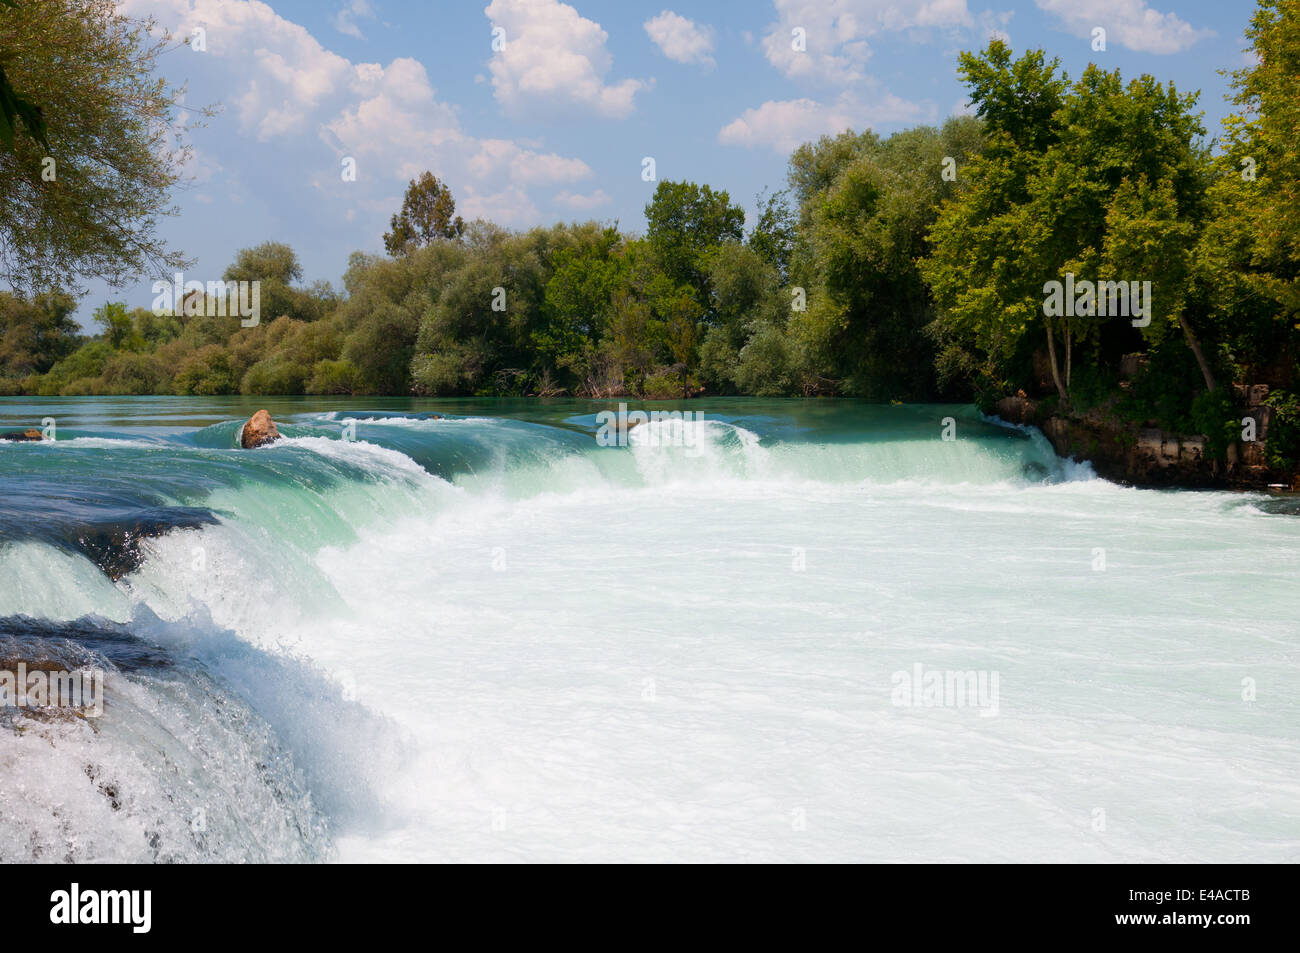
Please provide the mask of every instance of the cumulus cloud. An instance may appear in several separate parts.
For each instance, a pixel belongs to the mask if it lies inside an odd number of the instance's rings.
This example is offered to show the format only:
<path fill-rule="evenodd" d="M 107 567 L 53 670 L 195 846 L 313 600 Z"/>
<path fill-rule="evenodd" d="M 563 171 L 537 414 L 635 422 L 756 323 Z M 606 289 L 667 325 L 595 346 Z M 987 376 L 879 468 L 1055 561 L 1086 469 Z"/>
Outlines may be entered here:
<path fill-rule="evenodd" d="M 231 102 L 238 133 L 250 141 L 236 148 L 222 148 L 220 166 L 226 179 L 277 192 L 313 215 L 328 215 L 335 208 L 342 219 L 360 218 L 377 240 L 410 179 L 429 169 L 451 186 L 463 217 L 489 216 L 506 225 L 534 224 L 538 213 L 528 189 L 576 182 L 593 174 L 585 162 L 505 139 L 477 138 L 464 130 L 455 107 L 439 99 L 423 64 L 406 56 L 387 63 L 354 63 L 322 46 L 305 28 L 285 19 L 260 0 L 122 0 L 122 8 L 130 15 L 152 15 L 178 35 L 188 35 L 196 25 L 207 28 L 207 53 L 182 51 L 193 100 Z M 344 158 L 356 160 L 357 180 L 344 182 L 339 171 Z"/>
<path fill-rule="evenodd" d="M 718 140 L 721 144 L 749 147 L 768 147 L 781 154 L 788 154 L 800 144 L 827 135 L 833 135 L 850 128 L 861 130 L 888 123 L 922 121 L 932 118 L 933 108 L 907 101 L 882 90 L 865 102 L 852 92 L 844 92 L 834 102 L 824 103 L 808 98 L 766 102 L 745 112 L 719 131 Z"/>
<path fill-rule="evenodd" d="M 647 20 L 643 25 L 647 34 L 665 56 L 675 61 L 710 66 L 716 65 L 711 54 L 715 46 L 712 27 L 698 25 L 693 21 L 668 10 L 664 10 L 658 15 Z"/>
<path fill-rule="evenodd" d="M 839 0 L 830 4 L 824 0 L 776 0 L 777 21 L 769 26 L 763 38 L 763 49 L 769 61 L 789 77 L 837 85 L 851 84 L 866 79 L 865 66 L 871 54 L 869 39 L 880 34 L 909 30 L 970 28 L 975 24 L 964 0 L 923 0 L 913 3 L 901 3 L 896 0 Z"/>
<path fill-rule="evenodd" d="M 337 11 L 333 19 L 334 26 L 340 33 L 360 39 L 365 39 L 356 21 L 363 19 L 374 19 L 375 15 L 374 9 L 367 0 L 348 0 L 341 9 Z"/>
<path fill-rule="evenodd" d="M 575 8 L 558 0 L 493 0 L 484 11 L 494 27 L 503 29 L 504 48 L 494 51 L 489 65 L 494 94 L 498 102 L 512 115 L 576 108 L 605 118 L 625 118 L 634 111 L 636 94 L 650 87 L 649 82 L 630 78 L 615 82 L 607 82 L 613 59 L 606 47 L 608 35 L 597 22 L 582 17 Z"/>
<path fill-rule="evenodd" d="M 1185 50 L 1200 40 L 1214 35 L 1212 30 L 1196 28 L 1172 13 L 1161 13 L 1149 7 L 1144 0 L 1035 0 L 1038 7 L 1056 15 L 1068 32 L 1081 37 L 1090 37 L 1093 27 L 1104 27 L 1107 32 L 1107 40 L 1136 51 L 1158 54 L 1171 54 Z"/>
<path fill-rule="evenodd" d="M 553 201 L 557 205 L 578 211 L 587 211 L 605 205 L 610 201 L 610 196 L 602 189 L 598 189 L 588 194 L 578 194 L 567 191 L 562 191 L 554 196 Z"/>

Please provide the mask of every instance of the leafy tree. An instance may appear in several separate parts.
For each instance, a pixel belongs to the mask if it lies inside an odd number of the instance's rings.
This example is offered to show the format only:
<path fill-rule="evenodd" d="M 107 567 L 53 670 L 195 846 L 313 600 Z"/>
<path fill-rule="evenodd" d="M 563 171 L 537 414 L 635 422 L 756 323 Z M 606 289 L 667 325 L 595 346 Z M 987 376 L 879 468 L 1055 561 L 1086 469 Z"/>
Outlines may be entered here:
<path fill-rule="evenodd" d="M 144 342 L 136 336 L 132 318 L 127 312 L 125 304 L 118 302 L 111 302 L 103 305 L 93 312 L 93 318 L 104 330 L 104 336 L 114 350 L 138 350 Z"/>
<path fill-rule="evenodd" d="M 2 65 L 0 65 L 0 143 L 10 150 L 14 149 L 16 126 L 15 119 L 21 119 L 29 136 L 42 145 L 48 146 L 45 123 L 41 109 L 19 96 L 12 86 L 5 73 Z M 0 7 L 13 8 L 17 6 L 16 0 L 0 0 Z"/>
<path fill-rule="evenodd" d="M 1192 328 L 1183 291 L 1195 240 L 1206 213 L 1207 155 L 1196 143 L 1203 131 L 1193 110 L 1196 98 L 1144 76 L 1125 85 L 1118 74 L 1090 66 L 1072 86 L 1037 50 L 1012 63 L 1006 45 L 995 39 L 983 55 L 962 54 L 961 71 L 971 88 L 970 99 L 986 122 L 987 142 L 980 156 L 966 166 L 963 186 L 944 208 L 930 233 L 932 253 L 920 266 L 940 307 L 935 333 L 943 341 L 964 339 L 985 356 L 982 374 L 994 383 L 1014 375 L 1014 359 L 1041 334 L 1046 344 L 1054 384 L 1062 402 L 1069 403 L 1074 348 L 1084 342 L 1096 353 L 1106 335 L 1121 342 L 1134 336 L 1130 317 L 1051 314 L 1044 308 L 1045 284 L 1073 272 L 1077 280 L 1150 280 L 1155 313 L 1142 334 L 1157 342 L 1171 325 L 1180 328 L 1212 389 L 1215 381 Z"/>
<path fill-rule="evenodd" d="M 184 257 L 168 249 L 158 233 L 158 219 L 175 211 L 168 205 L 170 188 L 179 180 L 189 154 L 177 122 L 177 96 L 156 77 L 158 57 L 168 42 L 166 35 L 151 33 L 153 22 L 131 20 L 110 0 L 67 0 L 63 2 L 22 2 L 0 14 L 0 41 L 7 81 L 43 110 L 48 142 L 20 136 L 0 151 L 0 279 L 19 289 L 42 289 L 66 284 L 78 277 L 104 279 L 117 285 L 146 272 L 165 273 L 185 266 Z"/>
<path fill-rule="evenodd" d="M 8 292 L 0 292 L 0 375 L 16 378 L 47 372 L 57 363 L 73 353 L 80 342 L 80 330 L 73 316 L 76 304 L 72 297 L 63 293 L 46 293 L 27 299 Z"/>
<path fill-rule="evenodd" d="M 752 248 L 776 269 L 783 282 L 788 277 L 797 237 L 797 219 L 788 202 L 789 190 L 782 190 L 768 195 L 760 195 L 757 200 L 758 215 L 747 241 Z"/>
<path fill-rule="evenodd" d="M 460 238 L 465 231 L 465 222 L 455 214 L 455 203 L 449 188 L 430 172 L 426 171 L 418 179 L 410 181 L 400 211 L 391 218 L 390 231 L 384 234 L 385 248 L 391 256 L 405 255 L 411 248 L 427 245 L 435 241 Z"/>
<path fill-rule="evenodd" d="M 928 253 L 927 234 L 942 201 L 956 193 L 957 184 L 942 174 L 949 158 L 962 169 L 981 147 L 981 123 L 967 116 L 949 120 L 942 130 L 922 126 L 887 138 L 844 136 L 821 143 L 834 153 L 838 166 L 821 190 L 805 195 L 805 263 L 800 267 L 811 287 L 815 320 L 800 317 L 799 325 L 805 336 L 817 328 L 830 336 L 818 350 L 833 356 L 822 368 L 838 379 L 842 392 L 876 398 L 925 399 L 934 396 L 934 346 L 923 330 L 934 318 L 931 297 L 915 263 Z"/>
<path fill-rule="evenodd" d="M 731 204 L 729 194 L 690 182 L 660 181 L 645 211 L 648 227 L 647 238 L 664 274 L 675 283 L 688 285 L 696 290 L 699 303 L 707 302 L 706 267 L 705 256 L 709 250 L 725 240 L 740 240 L 743 236 L 744 210 Z"/>
<path fill-rule="evenodd" d="M 295 283 L 301 281 L 303 273 L 298 257 L 290 246 L 282 242 L 268 241 L 255 246 L 239 250 L 234 261 L 222 274 L 225 282 L 246 281 L 259 281 L 259 300 L 263 322 L 269 322 L 281 316 L 287 316 L 303 320 L 317 320 L 337 302 L 328 283 L 319 283 L 310 291 L 293 287 Z"/>
<path fill-rule="evenodd" d="M 234 261 L 225 271 L 222 278 L 226 281 L 251 281 L 276 282 L 286 287 L 302 279 L 302 269 L 296 254 L 290 246 L 282 242 L 268 241 L 256 246 L 239 250 Z"/>
<path fill-rule="evenodd" d="M 1209 194 L 1212 209 L 1194 255 L 1193 278 L 1208 311 L 1217 318 L 1228 349 L 1246 380 L 1272 380 L 1276 385 L 1291 389 L 1300 357 L 1300 197 L 1300 147 L 1297 143 L 1300 115 L 1300 10 L 1294 2 L 1261 0 L 1246 32 L 1255 53 L 1253 64 L 1231 73 L 1235 111 L 1224 119 L 1223 151 L 1216 159 Z"/>

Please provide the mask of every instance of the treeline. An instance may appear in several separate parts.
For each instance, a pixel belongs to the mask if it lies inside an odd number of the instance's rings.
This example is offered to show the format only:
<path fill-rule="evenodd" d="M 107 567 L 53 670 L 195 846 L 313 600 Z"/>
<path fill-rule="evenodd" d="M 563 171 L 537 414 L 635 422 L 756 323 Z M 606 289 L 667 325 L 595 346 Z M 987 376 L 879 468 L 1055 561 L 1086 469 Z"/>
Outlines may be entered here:
<path fill-rule="evenodd" d="M 770 395 L 834 394 L 921 400 L 936 396 L 933 346 L 922 330 L 935 316 L 916 265 L 941 201 L 957 189 L 938 174 L 946 155 L 965 163 L 981 146 L 980 121 L 967 117 L 890 136 L 849 133 L 798 149 L 790 161 L 790 189 L 764 198 L 751 228 L 727 192 L 688 182 L 659 182 L 646 209 L 647 232 L 639 237 L 593 222 L 510 231 L 482 221 L 463 224 L 445 186 L 429 173 L 413 183 L 385 241 L 389 256 L 353 254 L 339 293 L 325 283 L 304 289 L 294 250 L 276 241 L 240 251 L 222 281 L 260 281 L 261 322 L 244 328 L 238 316 L 209 317 L 210 307 L 129 310 L 112 302 L 93 312 L 101 334 L 79 339 L 71 315 L 73 300 L 57 293 L 26 299 L 0 295 L 0 373 L 8 392 L 53 395 L 158 393 L 508 395 L 683 397 L 700 393 Z"/>
<path fill-rule="evenodd" d="M 245 329 L 236 318 L 185 317 L 109 304 L 95 312 L 102 334 L 80 338 L 66 296 L 0 297 L 0 386 L 10 393 L 555 395 L 663 398 L 708 394 L 855 396 L 878 400 L 974 399 L 983 406 L 1020 390 L 1080 411 L 1097 404 L 1174 429 L 1206 433 L 1220 453 L 1239 417 L 1231 396 L 1233 381 L 1272 385 L 1278 461 L 1300 456 L 1294 383 L 1300 345 L 1300 163 L 1295 132 L 1300 122 L 1300 5 L 1294 0 L 1261 0 L 1247 33 L 1257 57 L 1232 77 L 1234 109 L 1216 145 L 1207 143 L 1193 95 L 1145 75 L 1130 81 L 1093 65 L 1073 81 L 1038 50 L 1015 59 L 999 40 L 959 61 L 975 115 L 888 136 L 848 132 L 799 147 L 790 158 L 787 190 L 762 198 L 750 226 L 727 192 L 689 182 L 659 182 L 648 204 L 643 236 L 594 222 L 514 231 L 458 218 L 449 189 L 429 173 L 413 182 L 385 240 L 387 256 L 353 255 L 340 292 L 324 284 L 305 288 L 293 250 L 272 242 L 240 252 L 223 278 L 262 282 L 262 323 Z M 1096 292 L 1045 307 L 1052 281 L 1087 290 L 1112 282 L 1149 289 L 1145 314 L 1118 313 Z M 1140 370 L 1120 382 L 1124 355 Z"/>

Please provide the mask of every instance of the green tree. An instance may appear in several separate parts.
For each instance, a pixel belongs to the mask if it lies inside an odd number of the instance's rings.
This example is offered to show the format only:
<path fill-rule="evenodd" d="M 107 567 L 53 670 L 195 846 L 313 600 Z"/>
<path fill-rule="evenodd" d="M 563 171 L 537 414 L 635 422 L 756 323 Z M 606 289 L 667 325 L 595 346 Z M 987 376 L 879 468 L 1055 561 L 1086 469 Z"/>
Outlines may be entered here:
<path fill-rule="evenodd" d="M 157 76 L 158 57 L 169 40 L 148 21 L 136 21 L 119 12 L 113 0 L 68 0 L 64 2 L 23 2 L 0 14 L 0 43 L 7 80 L 29 100 L 40 104 L 49 142 L 18 136 L 10 148 L 0 149 L 0 278 L 16 288 L 41 289 L 63 285 L 76 277 L 99 278 L 118 284 L 145 272 L 166 273 L 188 264 L 181 255 L 168 249 L 158 233 L 158 219 L 174 211 L 169 204 L 169 191 L 180 178 L 189 154 L 177 121 L 178 97 Z"/>
<path fill-rule="evenodd" d="M 796 155 L 799 162 L 811 161 L 826 171 L 817 180 L 825 185 L 804 195 L 804 260 L 799 267 L 811 300 L 810 311 L 796 315 L 797 330 L 807 339 L 817 332 L 830 335 L 815 351 L 832 356 L 830 364 L 821 366 L 821 374 L 838 379 L 841 392 L 880 399 L 924 400 L 935 396 L 934 344 L 923 331 L 935 317 L 931 297 L 915 263 L 928 253 L 927 234 L 943 200 L 956 194 L 958 185 L 948 170 L 963 170 L 982 147 L 981 122 L 969 116 L 950 119 L 941 130 L 923 126 L 888 137 L 844 135 L 818 144 L 834 156 L 835 166 L 817 156 L 817 148 Z"/>
<path fill-rule="evenodd" d="M 798 223 L 794 212 L 788 202 L 789 190 L 783 190 L 767 195 L 760 194 L 757 199 L 758 215 L 747 241 L 750 246 L 776 269 L 782 281 L 788 277 L 797 237 Z"/>
<path fill-rule="evenodd" d="M 1300 5 L 1288 0 L 1261 0 L 1246 32 L 1254 52 L 1253 64 L 1231 73 L 1234 111 L 1224 119 L 1223 150 L 1216 162 L 1209 194 L 1213 209 L 1195 255 L 1195 275 L 1212 311 L 1229 333 L 1229 344 L 1250 380 L 1266 379 L 1290 388 L 1300 359 L 1300 210 L 1300 21 Z"/>
<path fill-rule="evenodd" d="M 0 292 L 0 376 L 18 378 L 47 372 L 58 362 L 71 355 L 82 340 L 74 316 L 76 301 L 69 295 L 57 292 L 41 294 L 29 299 L 7 292 Z"/>
<path fill-rule="evenodd" d="M 391 218 L 390 231 L 384 234 L 385 248 L 392 257 L 404 254 L 412 248 L 427 245 L 437 240 L 456 239 L 464 235 L 465 223 L 455 212 L 455 202 L 449 188 L 430 172 L 426 171 L 417 179 L 410 181 L 400 211 Z"/>
<path fill-rule="evenodd" d="M 103 329 L 104 337 L 114 350 L 139 350 L 143 345 L 143 341 L 137 337 L 132 317 L 128 314 L 125 304 L 120 302 L 109 302 L 93 311 L 93 318 Z"/>
<path fill-rule="evenodd" d="M 1061 400 L 1068 405 L 1075 349 L 1085 343 L 1095 357 L 1107 337 L 1122 341 L 1135 335 L 1129 316 L 1051 313 L 1044 306 L 1047 282 L 1065 279 L 1151 281 L 1154 301 L 1152 321 L 1140 334 L 1157 342 L 1171 326 L 1180 328 L 1212 390 L 1214 379 L 1191 325 L 1184 291 L 1193 247 L 1206 213 L 1207 154 L 1197 143 L 1203 131 L 1193 110 L 1196 99 L 1145 75 L 1125 85 L 1118 74 L 1090 66 L 1073 86 L 1036 50 L 1012 63 L 1006 45 L 994 40 L 983 55 L 963 54 L 961 71 L 971 88 L 970 99 L 986 122 L 986 148 L 962 172 L 962 186 L 942 211 L 930 234 L 932 253 L 920 266 L 940 308 L 934 332 L 941 341 L 964 340 L 983 356 L 981 374 L 994 384 L 1016 375 L 1014 360 L 1038 339 L 1046 344 L 1053 382 Z"/>
<path fill-rule="evenodd" d="M 259 301 L 263 321 L 268 322 L 282 316 L 311 320 L 319 318 L 327 307 L 333 303 L 328 285 L 317 286 L 318 294 L 291 287 L 303 277 L 302 267 L 294 250 L 287 243 L 268 241 L 255 246 L 239 250 L 234 261 L 222 274 L 225 282 L 247 281 L 259 283 Z"/>
<path fill-rule="evenodd" d="M 692 182 L 661 181 L 645 211 L 648 226 L 647 238 L 663 272 L 675 283 L 688 285 L 697 291 L 697 300 L 702 304 L 707 301 L 706 254 L 723 241 L 743 238 L 744 210 L 731 204 L 727 191 L 716 192 L 707 185 L 700 186 Z"/>
<path fill-rule="evenodd" d="M 0 143 L 10 150 L 14 149 L 15 135 L 17 127 L 15 120 L 21 119 L 29 136 L 42 145 L 48 146 L 45 123 L 41 109 L 19 96 L 8 79 L 2 65 L 0 65 Z M 17 6 L 16 0 L 0 0 L 0 7 L 13 8 Z"/>

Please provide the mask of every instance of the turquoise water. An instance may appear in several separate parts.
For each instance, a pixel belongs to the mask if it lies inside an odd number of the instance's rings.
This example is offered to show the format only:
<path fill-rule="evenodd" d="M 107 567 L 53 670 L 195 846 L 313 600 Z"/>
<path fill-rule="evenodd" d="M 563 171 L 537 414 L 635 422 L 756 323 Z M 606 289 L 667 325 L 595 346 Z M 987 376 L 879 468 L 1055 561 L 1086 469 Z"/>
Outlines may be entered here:
<path fill-rule="evenodd" d="M 703 413 L 703 419 L 635 426 L 626 446 L 600 447 L 595 437 L 606 402 L 206 398 L 0 399 L 0 431 L 56 423 L 54 443 L 0 445 L 0 658 L 96 658 L 109 672 L 105 715 L 95 723 L 0 712 L 0 859 L 153 860 L 796 860 L 1293 861 L 1300 859 L 1299 526 L 1290 500 L 1251 494 L 1133 490 L 1056 457 L 1040 434 L 991 422 L 965 406 L 876 406 L 847 401 L 711 400 L 629 407 Z M 262 405 L 270 409 L 286 439 L 253 452 L 234 449 L 241 421 Z M 953 694 L 952 673 L 978 675 L 979 695 Z"/>

